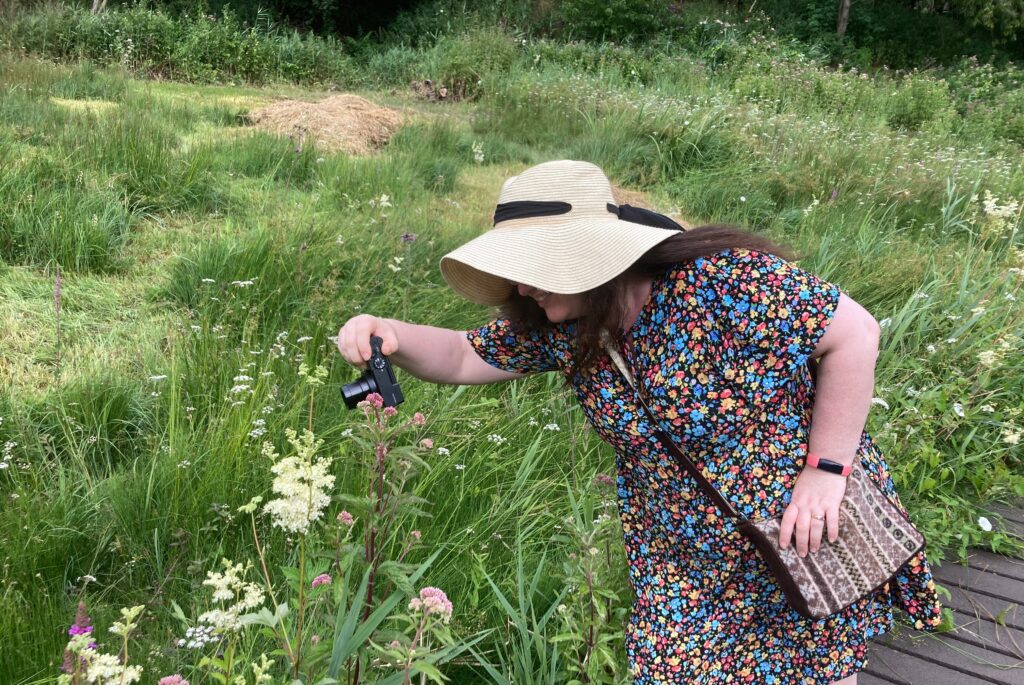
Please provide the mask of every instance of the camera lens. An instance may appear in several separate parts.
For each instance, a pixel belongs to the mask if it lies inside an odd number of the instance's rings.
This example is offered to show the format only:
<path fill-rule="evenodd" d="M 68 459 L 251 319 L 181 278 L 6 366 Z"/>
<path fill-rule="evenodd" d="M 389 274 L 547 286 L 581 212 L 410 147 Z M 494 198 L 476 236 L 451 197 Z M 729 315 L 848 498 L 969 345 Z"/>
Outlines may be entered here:
<path fill-rule="evenodd" d="M 352 409 L 370 393 L 377 390 L 372 374 L 367 373 L 351 383 L 343 385 L 341 389 L 341 394 L 348 409 Z"/>

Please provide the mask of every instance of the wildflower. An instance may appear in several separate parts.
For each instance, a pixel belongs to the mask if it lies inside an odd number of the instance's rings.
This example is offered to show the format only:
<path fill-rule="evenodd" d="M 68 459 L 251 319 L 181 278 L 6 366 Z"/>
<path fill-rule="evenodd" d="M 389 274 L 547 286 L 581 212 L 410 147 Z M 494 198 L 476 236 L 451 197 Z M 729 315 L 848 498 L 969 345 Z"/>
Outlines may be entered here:
<path fill-rule="evenodd" d="M 484 156 L 483 143 L 478 141 L 474 141 L 471 147 L 473 153 L 473 157 L 476 164 L 482 164 L 484 161 Z"/>
<path fill-rule="evenodd" d="M 934 344 L 931 344 L 927 345 L 926 350 L 929 354 L 934 354 L 937 350 L 936 346 Z"/>
<path fill-rule="evenodd" d="M 420 441 L 420 445 L 426 449 L 432 449 L 434 445 L 433 440 L 429 438 L 425 438 Z"/>
<path fill-rule="evenodd" d="M 215 632 L 223 633 L 237 630 L 242 627 L 241 619 L 242 613 L 258 608 L 264 602 L 264 591 L 260 585 L 245 581 L 243 576 L 251 566 L 251 562 L 244 566 L 240 563 L 235 565 L 229 559 L 223 559 L 224 573 L 207 571 L 207 579 L 202 583 L 213 588 L 213 600 L 232 603 L 223 608 L 210 610 L 199 616 L 199 621 L 212 627 Z"/>
<path fill-rule="evenodd" d="M 296 341 L 296 343 L 301 343 L 309 341 L 313 339 L 312 336 L 300 336 Z"/>
<path fill-rule="evenodd" d="M 490 434 L 487 436 L 487 440 L 496 444 L 500 445 L 506 442 L 508 440 L 497 434 Z"/>
<path fill-rule="evenodd" d="M 1003 442 L 1010 445 L 1017 445 L 1019 442 L 1021 437 L 1021 433 L 1022 432 L 1008 428 L 1003 430 L 1001 434 Z"/>
<path fill-rule="evenodd" d="M 389 647 L 393 649 L 398 649 L 402 646 L 398 640 L 393 640 L 389 643 Z"/>
<path fill-rule="evenodd" d="M 333 486 L 335 477 L 328 473 L 330 459 L 313 457 L 324 440 L 316 440 L 312 432 L 305 430 L 300 438 L 293 429 L 286 429 L 287 438 L 296 451 L 296 455 L 282 459 L 274 464 L 271 469 L 276 476 L 272 485 L 272 491 L 282 497 L 268 502 L 262 509 L 271 516 L 275 525 L 289 532 L 305 534 L 311 523 L 319 519 L 323 510 L 330 502 L 329 490 Z"/>
<path fill-rule="evenodd" d="M 114 622 L 109 629 L 112 634 L 127 638 L 128 634 L 137 627 L 136 621 L 144 609 L 144 605 L 139 605 L 129 608 L 122 608 L 120 611 L 122 620 Z"/>
<path fill-rule="evenodd" d="M 425 416 L 420 412 L 416 412 L 412 418 L 412 423 L 417 426 L 421 426 L 425 425 L 426 421 Z"/>
<path fill-rule="evenodd" d="M 446 456 L 450 455 L 450 450 L 444 447 L 440 447 L 436 449 L 439 456 Z"/>
<path fill-rule="evenodd" d="M 383 397 L 378 393 L 369 393 L 365 399 L 371 407 L 379 408 L 383 407 L 384 403 Z"/>
<path fill-rule="evenodd" d="M 435 587 L 425 587 L 420 590 L 418 598 L 413 598 L 408 605 L 409 611 L 419 611 L 422 609 L 425 615 L 439 615 L 443 623 L 449 623 L 453 608 L 451 603 L 444 592 L 440 589 Z"/>
<path fill-rule="evenodd" d="M 997 365 L 1000 359 L 1000 356 L 998 352 L 994 350 L 986 350 L 979 353 L 977 356 L 980 363 L 985 366 L 991 368 Z"/>
<path fill-rule="evenodd" d="M 152 382 L 158 382 L 166 379 L 168 375 L 156 375 L 148 377 L 150 378 L 147 379 Z"/>
<path fill-rule="evenodd" d="M 167 676 L 162 678 L 158 681 L 158 685 L 189 685 L 189 682 L 182 677 L 182 676 L 178 674 L 173 674 L 175 675 Z"/>
<path fill-rule="evenodd" d="M 891 318 L 884 318 L 879 322 L 879 326 L 884 329 L 891 325 L 892 321 Z"/>
<path fill-rule="evenodd" d="M 740 196 L 740 198 L 739 198 L 741 203 L 745 203 L 747 200 L 748 199 L 744 196 Z"/>
<path fill-rule="evenodd" d="M 879 397 L 874 397 L 871 401 L 871 405 L 877 405 L 883 407 L 883 409 L 887 410 L 891 409 L 889 405 L 883 398 Z"/>
<path fill-rule="evenodd" d="M 958 402 L 955 402 L 952 407 L 953 412 L 959 417 L 963 418 L 965 415 L 962 404 Z"/>
<path fill-rule="evenodd" d="M 990 521 L 985 516 L 980 516 L 977 521 L 978 525 L 983 531 L 987 532 L 991 532 L 993 527 Z"/>
<path fill-rule="evenodd" d="M 410 534 L 413 539 L 418 540 L 422 539 L 421 538 L 421 531 L 417 530 L 413 530 Z"/>
<path fill-rule="evenodd" d="M 354 523 L 354 518 L 348 511 L 343 511 L 338 514 L 337 519 L 340 522 L 344 525 L 351 527 Z"/>
<path fill-rule="evenodd" d="M 311 372 L 305 362 L 301 362 L 299 367 L 298 376 L 305 378 L 308 385 L 313 387 L 318 386 L 322 386 L 324 383 L 323 379 L 328 376 L 328 371 L 324 366 L 319 365 Z"/>
<path fill-rule="evenodd" d="M 383 413 L 385 417 L 391 417 L 395 416 L 398 412 L 397 408 L 393 406 L 388 406 L 383 409 Z"/>
<path fill-rule="evenodd" d="M 318 587 L 331 584 L 332 580 L 331 576 L 327 574 L 320 574 L 313 579 L 311 583 L 311 589 L 315 589 Z"/>
<path fill-rule="evenodd" d="M 594 478 L 592 482 L 595 486 L 610 486 L 615 485 L 615 479 L 611 475 L 605 474 L 597 474 Z"/>
<path fill-rule="evenodd" d="M 403 243 L 411 243 L 416 241 L 418 235 L 406 232 L 401 235 L 401 239 Z"/>
<path fill-rule="evenodd" d="M 243 505 L 238 508 L 238 513 L 245 513 L 252 514 L 263 500 L 263 496 L 254 496 L 247 505 Z"/>
<path fill-rule="evenodd" d="M 465 464 L 456 464 L 455 467 L 456 470 L 464 470 L 465 468 Z"/>
<path fill-rule="evenodd" d="M 561 431 L 557 423 L 549 423 L 544 426 L 542 430 L 552 431 L 554 432 Z"/>
<path fill-rule="evenodd" d="M 981 412 L 988 413 L 994 413 L 996 409 L 993 405 L 989 404 L 984 404 L 979 408 Z"/>
<path fill-rule="evenodd" d="M 217 282 L 213 279 L 209 278 L 205 278 L 201 279 L 202 284 L 203 283 L 211 284 Z"/>

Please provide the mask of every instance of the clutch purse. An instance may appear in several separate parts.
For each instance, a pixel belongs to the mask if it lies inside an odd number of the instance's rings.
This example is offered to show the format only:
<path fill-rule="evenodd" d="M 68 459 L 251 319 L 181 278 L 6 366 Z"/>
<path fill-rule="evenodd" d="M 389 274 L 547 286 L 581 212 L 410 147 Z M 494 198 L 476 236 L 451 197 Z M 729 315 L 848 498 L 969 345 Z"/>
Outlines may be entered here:
<path fill-rule="evenodd" d="M 779 547 L 780 518 L 751 520 L 739 514 L 726 497 L 714 487 L 691 459 L 674 444 L 643 400 L 620 354 L 606 337 L 605 346 L 620 371 L 633 388 L 639 405 L 645 410 L 662 446 L 674 454 L 682 468 L 693 477 L 701 489 L 723 514 L 736 521 L 738 531 L 752 542 L 775 577 L 789 606 L 804 617 L 815 619 L 827 617 L 876 592 L 892 580 L 901 567 L 925 547 L 925 540 L 906 515 L 892 503 L 864 471 L 858 458 L 853 467 L 840 508 L 840 536 L 834 544 L 824 537 L 818 551 L 799 558 L 792 544 L 784 550 Z"/>

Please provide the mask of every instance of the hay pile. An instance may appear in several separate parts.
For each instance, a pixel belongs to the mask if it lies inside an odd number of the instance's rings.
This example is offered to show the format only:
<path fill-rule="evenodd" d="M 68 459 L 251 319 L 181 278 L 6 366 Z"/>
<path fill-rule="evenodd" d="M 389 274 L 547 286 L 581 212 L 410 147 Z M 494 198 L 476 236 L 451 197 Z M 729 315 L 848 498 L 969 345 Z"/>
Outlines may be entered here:
<path fill-rule="evenodd" d="M 249 121 L 259 129 L 291 137 L 299 149 L 313 139 L 319 148 L 328 151 L 340 151 L 355 155 L 365 155 L 385 145 L 401 123 L 401 115 L 396 111 L 378 106 L 367 100 L 356 95 L 342 94 L 317 102 L 293 100 L 281 101 L 253 111 L 248 116 Z"/>

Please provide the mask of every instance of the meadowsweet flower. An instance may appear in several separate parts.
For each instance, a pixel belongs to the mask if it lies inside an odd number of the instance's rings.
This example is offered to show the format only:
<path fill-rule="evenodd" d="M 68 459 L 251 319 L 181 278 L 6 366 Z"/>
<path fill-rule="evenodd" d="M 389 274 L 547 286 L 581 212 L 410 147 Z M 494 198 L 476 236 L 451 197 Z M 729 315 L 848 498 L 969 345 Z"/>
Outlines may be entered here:
<path fill-rule="evenodd" d="M 306 379 L 307 385 L 314 387 L 324 385 L 324 379 L 329 375 L 327 369 L 321 365 L 316 366 L 311 372 L 306 362 L 302 362 L 299 367 L 298 375 Z"/>
<path fill-rule="evenodd" d="M 136 621 L 144 609 L 144 605 L 140 605 L 129 608 L 122 608 L 120 611 L 122 620 L 114 622 L 109 628 L 109 632 L 115 635 L 126 638 L 130 632 L 137 627 Z"/>
<path fill-rule="evenodd" d="M 1001 359 L 1001 355 L 996 350 L 985 350 L 977 354 L 978 361 L 984 366 L 991 368 L 997 365 Z"/>
<path fill-rule="evenodd" d="M 1011 445 L 1015 445 L 1019 444 L 1021 436 L 1021 431 L 1007 428 L 1002 431 L 1001 436 L 1004 443 Z"/>
<path fill-rule="evenodd" d="M 315 589 L 318 587 L 331 584 L 332 580 L 331 576 L 327 574 L 320 574 L 312 580 L 311 585 L 311 589 Z"/>
<path fill-rule="evenodd" d="M 276 475 L 271 490 L 282 497 L 268 502 L 262 510 L 270 515 L 274 525 L 288 532 L 306 534 L 311 523 L 319 519 L 324 509 L 330 502 L 329 490 L 333 486 L 335 477 L 328 473 L 331 460 L 314 456 L 324 440 L 316 440 L 312 432 L 304 430 L 301 439 L 293 429 L 286 429 L 286 436 L 296 451 L 295 455 L 277 461 L 270 470 Z"/>
<path fill-rule="evenodd" d="M 237 630 L 242 627 L 241 620 L 243 613 L 258 608 L 264 602 L 264 590 L 259 584 L 244 581 L 244 576 L 251 566 L 251 561 L 244 566 L 240 563 L 235 565 L 229 559 L 223 559 L 224 573 L 219 573 L 209 570 L 203 584 L 213 588 L 213 600 L 228 603 L 220 608 L 208 611 L 199 616 L 198 621 L 212 627 L 215 632 L 224 633 Z"/>

